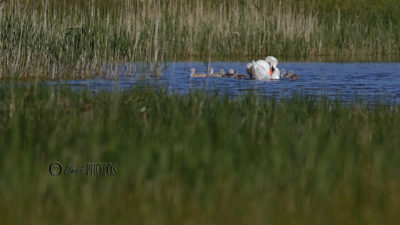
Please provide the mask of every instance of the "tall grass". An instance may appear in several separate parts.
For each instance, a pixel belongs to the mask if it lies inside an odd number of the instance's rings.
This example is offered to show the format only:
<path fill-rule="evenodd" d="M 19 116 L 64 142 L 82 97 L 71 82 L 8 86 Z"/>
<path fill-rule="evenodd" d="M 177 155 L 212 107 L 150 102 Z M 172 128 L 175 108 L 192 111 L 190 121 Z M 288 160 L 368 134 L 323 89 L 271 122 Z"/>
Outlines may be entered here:
<path fill-rule="evenodd" d="M 197 59 L 250 59 L 269 55 L 306 58 L 318 56 L 334 56 L 347 57 L 356 55 L 360 56 L 391 57 L 399 54 L 399 23 L 397 17 L 400 12 L 399 2 L 394 0 L 368 1 L 337 1 L 321 0 L 312 2 L 288 0 L 277 1 L 261 0 L 250 1 L 236 0 L 215 1 L 211 0 L 201 1 L 126 0 L 116 1 L 107 0 L 87 1 L 74 0 L 70 1 L 2 0 L 0 14 L 0 76 L 5 77 L 37 77 L 56 78 L 60 76 L 76 78 L 98 74 L 99 65 L 120 61 L 129 62 L 136 61 L 155 62 L 181 60 L 190 57 Z"/>
<path fill-rule="evenodd" d="M 38 84 L 27 85 L 7 82 L 0 85 L 0 224 L 231 224 L 399 224 L 400 196 L 400 159 L 399 106 L 386 107 L 378 105 L 372 108 L 357 104 L 346 106 L 322 99 L 300 97 L 278 103 L 272 99 L 263 99 L 250 95 L 235 99 L 193 93 L 187 96 L 176 95 L 139 89 L 118 93 L 105 92 L 94 94 L 87 91 L 73 91 L 60 87 L 51 88 Z M 117 176 L 101 176 L 71 175 L 52 177 L 47 169 L 53 160 L 78 167 L 87 162 L 117 162 Z"/>

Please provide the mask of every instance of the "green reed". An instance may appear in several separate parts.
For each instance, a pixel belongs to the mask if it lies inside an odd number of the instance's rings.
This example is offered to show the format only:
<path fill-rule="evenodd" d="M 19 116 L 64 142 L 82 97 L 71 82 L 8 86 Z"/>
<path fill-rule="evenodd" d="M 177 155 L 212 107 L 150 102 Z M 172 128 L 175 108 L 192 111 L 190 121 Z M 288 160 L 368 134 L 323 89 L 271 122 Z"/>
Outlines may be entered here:
<path fill-rule="evenodd" d="M 356 103 L 347 106 L 321 97 L 296 97 L 279 102 L 272 98 L 265 99 L 249 94 L 236 99 L 194 93 L 184 96 L 135 88 L 130 91 L 93 93 L 85 90 L 73 91 L 65 87 L 48 87 L 41 84 L 33 84 L 7 82 L 0 85 L 0 217 L 3 224 L 243 224 L 399 224 L 400 197 L 398 193 L 400 186 L 400 135 L 398 131 L 400 124 L 399 107 L 378 105 L 371 107 Z M 49 165 L 53 160 L 78 167 L 87 162 L 116 162 L 117 176 L 102 176 L 70 175 L 55 177 L 49 174 Z"/>
<path fill-rule="evenodd" d="M 249 60 L 272 54 L 281 58 L 299 58 L 304 59 L 327 56 L 351 58 L 361 56 L 390 59 L 399 53 L 400 25 L 397 18 L 400 11 L 398 1 L 391 0 L 371 1 L 352 1 L 348 0 L 338 1 L 321 0 L 312 2 L 288 0 L 277 1 L 259 0 L 252 1 L 234 0 L 214 1 L 210 0 L 202 1 L 123 0 L 119 1 L 104 0 L 90 1 L 64 1 L 2 0 L 0 12 L 0 77 L 85 78 L 98 75 L 100 66 L 106 63 L 141 61 L 150 63 L 157 62 L 193 59 L 197 60 L 236 59 Z"/>

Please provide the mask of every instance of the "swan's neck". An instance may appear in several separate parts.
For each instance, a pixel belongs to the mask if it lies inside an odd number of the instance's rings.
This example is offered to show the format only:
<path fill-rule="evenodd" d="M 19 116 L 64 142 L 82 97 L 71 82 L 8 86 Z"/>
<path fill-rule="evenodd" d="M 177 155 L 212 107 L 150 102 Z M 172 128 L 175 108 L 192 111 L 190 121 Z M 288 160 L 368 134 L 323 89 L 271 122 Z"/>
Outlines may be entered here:
<path fill-rule="evenodd" d="M 280 70 L 278 68 L 274 68 L 274 70 L 271 76 L 271 79 L 280 79 Z"/>

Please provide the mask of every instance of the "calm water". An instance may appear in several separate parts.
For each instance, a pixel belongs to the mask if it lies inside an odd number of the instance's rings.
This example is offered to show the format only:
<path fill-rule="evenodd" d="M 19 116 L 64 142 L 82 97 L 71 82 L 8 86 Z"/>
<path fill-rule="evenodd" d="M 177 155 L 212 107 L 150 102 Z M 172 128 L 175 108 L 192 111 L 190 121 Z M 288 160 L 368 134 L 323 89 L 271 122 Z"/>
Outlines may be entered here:
<path fill-rule="evenodd" d="M 95 91 L 102 90 L 112 90 L 116 88 L 126 90 L 138 85 L 143 86 L 147 86 L 156 89 L 164 88 L 171 93 L 187 94 L 194 90 L 198 90 L 202 89 L 213 94 L 226 94 L 232 96 L 239 96 L 251 90 L 260 95 L 266 96 L 289 97 L 296 93 L 300 93 L 308 95 L 325 95 L 332 99 L 338 99 L 344 102 L 352 102 L 356 98 L 364 100 L 370 103 L 378 102 L 382 102 L 386 104 L 400 104 L 400 63 L 294 63 L 288 62 L 279 64 L 279 68 L 293 71 L 302 77 L 297 80 L 262 81 L 248 80 L 240 80 L 228 78 L 190 78 L 188 70 L 192 67 L 196 68 L 196 72 L 205 72 L 207 69 L 207 65 L 203 63 L 183 62 L 177 63 L 169 63 L 163 65 L 163 76 L 159 79 L 141 77 L 140 79 L 132 74 L 137 65 L 124 65 L 112 66 L 112 72 L 108 72 L 108 76 L 114 79 L 100 79 L 81 81 L 77 81 L 71 80 L 66 82 L 72 87 L 80 87 L 85 86 Z M 234 69 L 241 73 L 245 73 L 245 62 L 217 62 L 210 65 L 218 72 L 221 69 Z M 50 82 L 50 84 L 58 84 L 55 82 Z"/>

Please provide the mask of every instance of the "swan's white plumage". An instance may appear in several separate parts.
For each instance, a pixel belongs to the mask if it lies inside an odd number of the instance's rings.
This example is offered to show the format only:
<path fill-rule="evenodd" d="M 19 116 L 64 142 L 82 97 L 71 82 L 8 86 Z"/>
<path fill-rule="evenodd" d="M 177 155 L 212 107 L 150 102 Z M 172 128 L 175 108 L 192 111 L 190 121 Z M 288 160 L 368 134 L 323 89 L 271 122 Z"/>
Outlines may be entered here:
<path fill-rule="evenodd" d="M 253 79 L 259 80 L 263 80 L 270 79 L 270 65 L 264 60 L 259 60 L 257 61 L 253 62 L 252 71 Z"/>
<path fill-rule="evenodd" d="M 277 67 L 278 63 L 278 59 L 272 56 L 267 56 L 269 57 L 266 57 L 265 61 L 269 63 L 275 68 Z"/>
<path fill-rule="evenodd" d="M 275 80 L 276 79 L 280 79 L 280 71 L 277 66 L 278 65 L 278 61 L 275 57 L 271 56 L 267 56 L 265 60 L 252 61 L 254 62 L 247 64 L 246 69 L 251 68 L 251 74 L 253 79 L 260 80 L 264 80 L 271 79 Z"/>
<path fill-rule="evenodd" d="M 271 79 L 280 79 L 280 74 L 281 76 L 279 68 L 277 66 L 279 62 L 278 63 L 278 59 L 272 56 L 267 56 L 269 57 L 266 57 L 265 61 L 266 61 L 272 66 L 273 70 L 273 72 L 271 76 Z"/>

